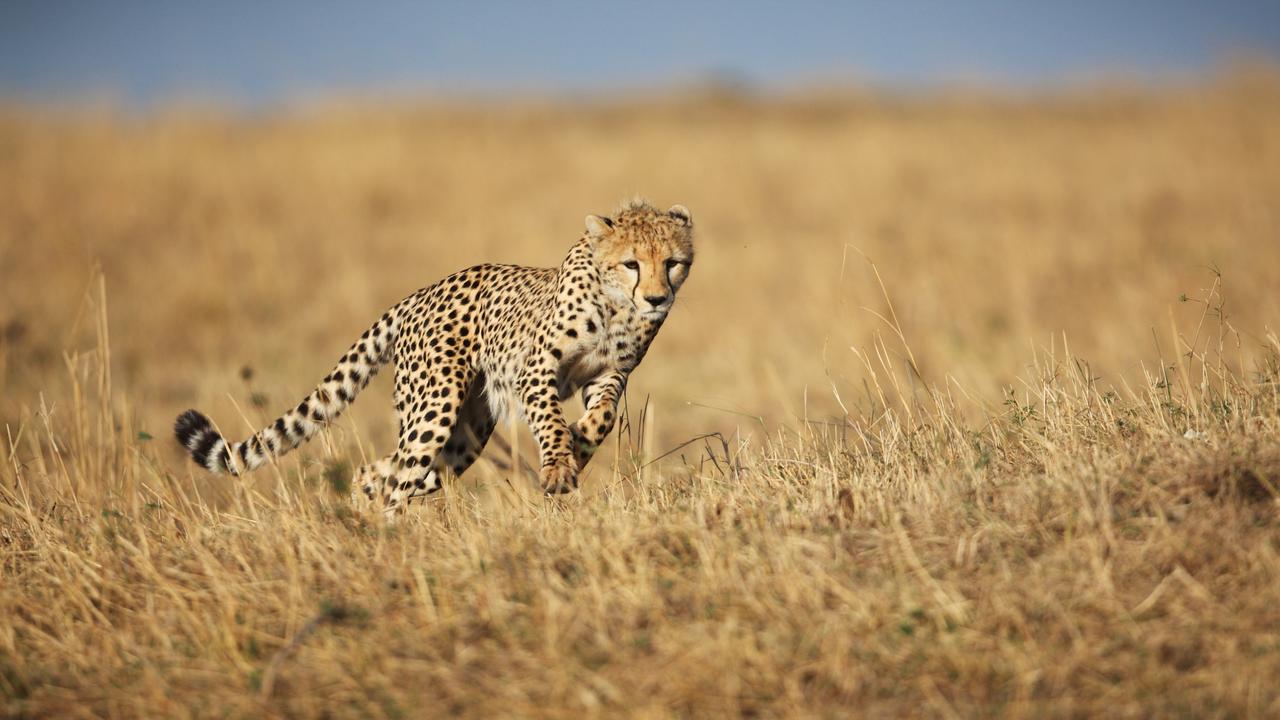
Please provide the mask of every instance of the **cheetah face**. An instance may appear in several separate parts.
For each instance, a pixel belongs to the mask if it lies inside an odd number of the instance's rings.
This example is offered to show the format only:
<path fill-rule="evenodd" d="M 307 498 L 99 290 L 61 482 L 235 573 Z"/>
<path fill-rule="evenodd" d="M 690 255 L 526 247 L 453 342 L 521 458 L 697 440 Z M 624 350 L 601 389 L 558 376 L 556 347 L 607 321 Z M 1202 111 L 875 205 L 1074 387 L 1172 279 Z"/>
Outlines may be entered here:
<path fill-rule="evenodd" d="M 600 270 L 605 292 L 621 307 L 629 306 L 646 319 L 663 319 L 670 310 L 677 292 L 685 280 L 693 261 L 692 220 L 688 210 L 678 204 L 664 213 L 647 206 L 631 205 L 612 218 L 590 215 L 586 219 L 588 239 L 594 244 L 596 263 Z"/>

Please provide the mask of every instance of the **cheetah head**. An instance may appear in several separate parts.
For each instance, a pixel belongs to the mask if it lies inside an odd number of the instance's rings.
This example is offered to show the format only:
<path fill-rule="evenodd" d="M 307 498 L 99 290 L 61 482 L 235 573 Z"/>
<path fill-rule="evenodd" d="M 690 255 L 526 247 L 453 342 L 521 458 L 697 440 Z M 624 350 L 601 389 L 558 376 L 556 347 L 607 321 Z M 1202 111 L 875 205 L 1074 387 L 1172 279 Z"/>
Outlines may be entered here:
<path fill-rule="evenodd" d="M 621 305 L 630 302 L 641 315 L 654 319 L 662 318 L 669 312 L 677 292 L 687 276 L 694 257 L 692 232 L 693 224 L 689 210 L 678 204 L 663 212 L 638 199 L 622 205 L 611 217 L 588 215 L 585 221 L 588 240 L 592 245 L 606 293 Z"/>

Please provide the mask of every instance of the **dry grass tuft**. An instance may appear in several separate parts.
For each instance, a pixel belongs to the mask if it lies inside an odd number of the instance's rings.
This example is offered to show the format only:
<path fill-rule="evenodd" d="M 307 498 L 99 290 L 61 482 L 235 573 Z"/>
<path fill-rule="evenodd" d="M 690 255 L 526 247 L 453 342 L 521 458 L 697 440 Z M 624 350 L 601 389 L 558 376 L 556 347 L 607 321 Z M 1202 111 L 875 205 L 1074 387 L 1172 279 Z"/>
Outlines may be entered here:
<path fill-rule="evenodd" d="M 1212 498 L 1240 499 L 1253 502 L 1280 500 L 1280 444 L 1269 444 L 1262 447 L 1249 447 L 1239 451 L 1221 451 L 1188 469 L 1190 484 Z"/>

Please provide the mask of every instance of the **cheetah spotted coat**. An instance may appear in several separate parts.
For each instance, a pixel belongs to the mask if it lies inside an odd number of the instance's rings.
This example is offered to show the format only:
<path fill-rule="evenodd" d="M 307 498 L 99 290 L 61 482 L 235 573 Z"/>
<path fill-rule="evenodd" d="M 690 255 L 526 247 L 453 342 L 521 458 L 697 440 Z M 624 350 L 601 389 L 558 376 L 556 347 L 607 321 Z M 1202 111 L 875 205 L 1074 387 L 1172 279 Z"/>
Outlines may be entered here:
<path fill-rule="evenodd" d="M 354 495 L 377 501 L 391 517 L 411 500 L 439 490 L 444 468 L 460 476 L 477 459 L 498 422 L 512 412 L 521 413 L 540 447 L 540 481 L 546 493 L 566 492 L 577 487 L 579 473 L 612 428 L 628 376 L 642 360 L 671 307 L 693 261 L 692 219 L 682 205 L 663 212 L 637 199 L 623 205 L 612 217 L 587 216 L 586 231 L 557 269 L 487 264 L 463 270 L 421 289 L 389 309 L 358 339 L 317 387 L 297 405 L 243 442 L 226 442 L 206 416 L 192 409 L 178 417 L 174 433 L 196 463 L 209 470 L 237 475 L 260 467 L 306 441 L 336 419 L 388 360 L 395 364 L 394 405 L 399 417 L 399 439 L 396 451 L 356 471 Z M 586 413 L 574 423 L 567 422 L 560 402 L 580 390 Z"/>

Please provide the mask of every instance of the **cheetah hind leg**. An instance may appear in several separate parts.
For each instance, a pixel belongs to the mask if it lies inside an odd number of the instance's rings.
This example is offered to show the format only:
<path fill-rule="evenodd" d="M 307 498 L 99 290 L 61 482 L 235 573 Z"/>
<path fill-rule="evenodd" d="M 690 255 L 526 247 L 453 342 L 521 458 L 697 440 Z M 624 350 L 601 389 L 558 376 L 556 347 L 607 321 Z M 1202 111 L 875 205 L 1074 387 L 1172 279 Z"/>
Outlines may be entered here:
<path fill-rule="evenodd" d="M 484 379 L 482 374 L 473 383 L 468 392 L 460 410 L 458 420 L 438 459 L 436 466 L 438 470 L 447 467 L 455 477 L 461 477 L 479 457 L 492 434 L 496 423 L 484 394 Z"/>
<path fill-rule="evenodd" d="M 467 394 L 457 421 L 447 441 L 433 462 L 429 472 L 411 487 L 400 484 L 397 480 L 395 470 L 396 454 L 360 469 L 369 471 L 365 483 L 353 489 L 353 499 L 361 498 L 369 500 L 382 507 L 389 520 L 393 521 L 413 500 L 424 500 L 442 488 L 441 478 L 447 469 L 455 478 L 463 475 L 479 456 L 492 433 L 496 424 L 480 391 L 473 385 L 472 391 Z M 393 504 L 392 495 L 405 490 L 409 493 Z"/>
<path fill-rule="evenodd" d="M 405 510 L 408 504 L 415 499 L 422 499 L 440 488 L 438 467 L 434 467 L 422 481 L 422 488 L 408 494 L 394 507 L 388 507 L 390 498 L 397 488 L 393 455 L 359 467 L 352 482 L 351 501 L 356 507 L 380 509 L 386 514 L 387 520 L 392 521 Z"/>
<path fill-rule="evenodd" d="M 351 499 L 353 504 L 357 506 L 363 506 L 369 503 L 384 500 L 388 478 L 394 473 L 393 454 L 362 466 L 357 469 L 351 484 Z"/>
<path fill-rule="evenodd" d="M 391 459 L 392 473 L 384 487 L 385 492 L 383 510 L 389 520 L 403 512 L 409 499 L 431 494 L 441 488 L 439 465 L 443 448 L 457 425 L 460 407 L 466 400 L 466 392 L 471 379 L 461 367 L 450 373 L 442 373 L 443 377 L 448 377 L 453 381 L 436 388 L 428 398 L 425 388 L 410 388 L 410 395 L 417 397 L 427 397 L 425 404 L 417 407 L 401 416 L 401 437 L 398 449 Z"/>

